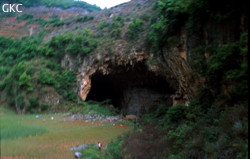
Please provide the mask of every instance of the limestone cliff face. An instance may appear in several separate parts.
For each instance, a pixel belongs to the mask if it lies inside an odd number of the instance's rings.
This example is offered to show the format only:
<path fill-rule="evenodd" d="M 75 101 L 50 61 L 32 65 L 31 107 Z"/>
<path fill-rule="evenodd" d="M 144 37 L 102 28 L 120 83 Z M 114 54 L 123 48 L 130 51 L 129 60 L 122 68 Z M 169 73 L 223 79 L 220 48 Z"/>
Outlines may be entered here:
<path fill-rule="evenodd" d="M 160 105 L 158 104 L 172 105 L 179 104 L 188 105 L 190 100 L 195 96 L 201 86 L 205 85 L 207 81 L 194 71 L 191 65 L 194 57 L 198 55 L 203 57 L 204 61 L 212 55 L 212 52 L 207 51 L 203 52 L 195 50 L 200 46 L 206 46 L 212 44 L 216 47 L 239 38 L 239 35 L 246 30 L 247 22 L 245 16 L 241 18 L 236 17 L 229 20 L 219 21 L 208 19 L 196 32 L 192 32 L 184 27 L 180 27 L 178 33 L 172 37 L 175 38 L 174 42 L 166 43 L 157 57 L 151 54 L 146 45 L 146 36 L 150 23 L 145 27 L 145 31 L 141 33 L 136 42 L 131 42 L 127 37 L 129 24 L 133 21 L 127 22 L 122 29 L 121 38 L 112 41 L 112 48 L 106 49 L 107 45 L 101 44 L 92 55 L 85 58 L 81 61 L 72 59 L 66 56 L 62 64 L 66 67 L 72 68 L 76 68 L 75 63 L 80 63 L 77 75 L 78 89 L 77 91 L 82 100 L 105 100 L 105 98 L 113 98 L 114 103 L 128 114 L 132 113 L 137 115 L 145 111 L 150 111 L 149 105 Z M 135 9 L 137 17 L 150 11 L 145 8 L 153 4 L 153 1 L 149 0 L 141 5 L 132 5 L 140 2 L 135 1 L 109 9 L 108 17 L 101 16 L 112 22 L 112 16 L 127 16 L 133 13 Z M 146 105 L 142 103 L 148 103 Z"/>
<path fill-rule="evenodd" d="M 206 63 L 206 61 L 213 53 L 208 50 L 204 52 L 202 51 L 197 51 L 197 48 L 201 46 L 208 46 L 219 47 L 224 44 L 236 41 L 240 36 L 243 33 L 247 31 L 247 18 L 243 13 L 240 18 L 237 16 L 227 19 L 220 21 L 213 20 L 209 19 L 204 23 L 198 32 L 190 32 L 183 27 L 175 37 L 177 38 L 177 42 L 173 44 L 166 44 L 162 51 L 161 55 L 159 58 L 160 63 L 162 63 L 161 72 L 166 75 L 166 70 L 169 70 L 168 74 L 169 72 L 176 79 L 178 87 L 176 94 L 173 98 L 174 104 L 179 104 L 177 103 L 188 105 L 188 100 L 197 95 L 198 89 L 206 85 L 207 83 L 206 79 L 198 74 L 191 65 L 196 55 L 203 58 L 202 63 Z M 222 91 L 226 91 L 222 83 Z M 174 100 L 178 98 L 180 100 Z"/>
<path fill-rule="evenodd" d="M 138 112 L 150 111 L 147 105 L 142 106 L 144 100 L 140 101 L 143 97 L 148 105 L 152 105 L 162 103 L 170 105 L 181 104 L 188 105 L 190 99 L 194 97 L 200 87 L 206 84 L 206 80 L 193 71 L 191 66 L 192 58 L 194 55 L 194 51 L 197 46 L 210 44 L 212 41 L 216 40 L 216 45 L 218 46 L 226 42 L 230 42 L 238 37 L 228 36 L 230 32 L 238 31 L 241 32 L 241 26 L 237 25 L 229 27 L 223 27 L 224 25 L 228 25 L 233 22 L 228 21 L 223 24 L 218 25 L 217 22 L 208 21 L 198 34 L 192 34 L 183 29 L 176 35 L 177 41 L 173 44 L 166 44 L 159 57 L 155 58 L 146 48 L 142 38 L 141 40 L 141 44 L 138 44 L 136 48 L 130 47 L 127 43 L 117 44 L 113 50 L 112 54 L 106 54 L 98 51 L 93 55 L 84 59 L 81 66 L 78 71 L 78 92 L 83 101 L 87 99 L 92 87 L 92 77 L 96 74 L 100 74 L 105 78 L 110 75 L 113 83 L 117 83 L 114 80 L 120 81 L 120 86 L 116 85 L 116 89 L 121 89 L 123 90 L 119 98 L 121 101 L 119 104 L 122 110 L 123 110 L 128 114 L 134 114 L 138 115 Z M 126 76 L 136 76 L 128 73 L 124 76 L 119 75 L 119 72 L 133 72 L 135 67 L 143 67 L 147 68 L 140 70 L 146 74 L 147 72 L 151 75 L 140 78 L 133 79 L 125 77 Z M 159 91 L 158 85 L 168 85 L 168 90 L 161 92 L 152 90 L 148 83 L 144 81 L 145 77 L 151 80 L 152 87 Z M 134 80 L 134 85 L 121 79 L 112 77 L 117 75 L 127 80 Z M 210 56 L 211 52 L 200 53 L 205 59 Z M 166 83 L 157 80 L 152 77 L 163 78 Z M 137 70 L 136 74 L 140 74 L 140 71 Z M 143 84 L 138 84 L 139 79 Z M 136 64 L 143 63 L 144 66 Z M 109 88 L 105 88 L 107 93 Z M 99 90 L 105 94 L 105 91 Z M 105 85 L 107 83 L 101 83 Z M 239 21 L 239 23 L 244 23 Z"/>
<path fill-rule="evenodd" d="M 80 97 L 81 95 L 82 100 L 86 100 L 88 94 L 91 88 L 91 76 L 95 73 L 100 71 L 103 75 L 107 75 L 117 71 L 118 70 L 112 69 L 114 65 L 116 67 L 129 65 L 132 66 L 139 62 L 143 61 L 148 59 L 148 54 L 143 51 L 141 52 L 131 52 L 130 54 L 126 54 L 122 55 L 118 53 L 113 56 L 107 56 L 99 55 L 102 53 L 86 58 L 85 58 L 81 66 L 78 71 L 79 72 L 77 77 L 79 92 Z M 98 61 L 102 58 L 102 62 Z"/>
<path fill-rule="evenodd" d="M 174 105 L 175 104 L 183 104 L 188 105 L 189 99 L 193 97 L 195 91 L 193 87 L 194 83 L 190 78 L 190 74 L 192 71 L 187 61 L 186 54 L 186 50 L 174 47 L 170 50 L 166 50 L 167 53 L 162 57 L 157 60 L 154 64 L 150 64 L 149 60 L 152 60 L 152 56 L 145 48 L 141 48 L 138 52 L 134 49 L 129 50 L 129 53 L 121 53 L 121 48 L 111 56 L 109 55 L 105 56 L 100 53 L 84 59 L 78 71 L 77 82 L 78 80 L 78 92 L 82 100 L 86 100 L 92 88 L 93 83 L 92 79 L 95 74 L 101 74 L 103 79 L 99 79 L 104 81 L 107 76 L 110 76 L 111 84 L 116 85 L 115 89 L 122 90 L 114 93 L 119 94 L 119 98 L 120 102 L 118 104 L 121 110 L 126 114 L 134 114 L 139 116 L 142 113 L 150 111 L 150 106 L 162 104 Z M 106 91 L 100 90 L 100 92 L 107 93 L 111 88 L 106 88 Z M 120 84 L 115 84 L 116 82 L 120 82 Z M 98 88 L 102 90 L 102 87 Z M 161 90 L 162 88 L 166 90 Z M 130 76 L 132 77 L 125 77 Z"/>

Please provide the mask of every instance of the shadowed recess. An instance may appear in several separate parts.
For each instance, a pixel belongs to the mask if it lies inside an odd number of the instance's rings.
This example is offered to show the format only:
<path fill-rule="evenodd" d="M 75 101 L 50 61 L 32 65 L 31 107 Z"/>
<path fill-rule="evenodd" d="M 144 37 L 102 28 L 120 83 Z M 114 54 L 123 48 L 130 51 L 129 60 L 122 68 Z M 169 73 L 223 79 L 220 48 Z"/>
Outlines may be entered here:
<path fill-rule="evenodd" d="M 172 88 L 163 76 L 159 76 L 152 72 L 148 70 L 147 66 L 142 62 L 140 62 L 132 66 L 131 65 L 123 66 L 115 66 L 111 67 L 111 72 L 107 75 L 103 75 L 100 71 L 93 74 L 91 78 L 92 86 L 90 91 L 87 97 L 87 101 L 96 101 L 100 102 L 109 99 L 115 108 L 119 108 L 122 114 L 133 114 L 139 116 L 145 113 L 150 111 L 156 107 L 162 104 L 167 104 L 171 105 L 170 95 L 176 91 Z"/>

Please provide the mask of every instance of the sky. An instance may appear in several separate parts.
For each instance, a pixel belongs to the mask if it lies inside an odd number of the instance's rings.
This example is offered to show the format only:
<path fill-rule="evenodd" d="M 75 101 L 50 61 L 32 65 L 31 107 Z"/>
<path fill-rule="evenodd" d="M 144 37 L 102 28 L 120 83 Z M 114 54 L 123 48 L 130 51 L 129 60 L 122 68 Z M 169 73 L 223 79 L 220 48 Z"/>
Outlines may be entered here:
<path fill-rule="evenodd" d="M 117 5 L 123 3 L 130 1 L 131 0 L 82 0 L 90 4 L 95 4 L 103 9 L 106 7 L 107 8 L 109 8 Z"/>

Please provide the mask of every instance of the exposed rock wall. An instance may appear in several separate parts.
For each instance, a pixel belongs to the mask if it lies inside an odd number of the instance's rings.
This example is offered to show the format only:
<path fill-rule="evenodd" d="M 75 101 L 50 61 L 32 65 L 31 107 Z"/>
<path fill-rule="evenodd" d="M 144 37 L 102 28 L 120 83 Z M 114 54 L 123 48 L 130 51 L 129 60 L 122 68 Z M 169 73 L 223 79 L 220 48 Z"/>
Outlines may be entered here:
<path fill-rule="evenodd" d="M 142 114 L 150 111 L 151 107 L 157 106 L 161 104 L 165 104 L 170 105 L 179 103 L 180 104 L 188 104 L 188 99 L 189 95 L 186 95 L 186 91 L 185 89 L 189 86 L 182 83 L 187 81 L 183 75 L 185 71 L 190 71 L 187 62 L 183 58 L 178 56 L 172 59 L 168 59 L 168 63 L 159 62 L 154 65 L 148 65 L 147 62 L 152 56 L 145 50 L 141 52 L 132 51 L 130 54 L 114 55 L 114 57 L 109 56 L 103 57 L 103 62 L 98 62 L 97 56 L 92 56 L 85 59 L 84 60 L 82 65 L 79 69 L 79 73 L 77 77 L 78 81 L 79 88 L 78 92 L 82 100 L 86 100 L 90 91 L 92 87 L 92 76 L 97 73 L 101 74 L 104 76 L 112 75 L 113 76 L 119 76 L 116 78 L 126 78 L 118 81 L 112 81 L 117 87 L 117 89 L 122 89 L 122 93 L 119 96 L 119 107 L 124 114 L 132 114 L 140 116 Z M 137 67 L 145 67 L 145 69 L 139 69 L 133 73 L 131 73 L 138 68 Z M 107 94 L 110 90 L 105 91 L 101 90 L 99 91 Z M 160 82 L 159 78 L 163 78 L 165 82 Z M 160 91 L 160 88 L 164 88 L 165 92 Z M 138 63 L 145 64 L 145 66 L 138 65 Z M 132 78 L 126 77 L 126 70 L 128 75 Z M 124 71 L 124 75 L 120 75 L 122 71 Z M 177 97 L 180 93 L 182 97 Z M 169 88 L 168 88 L 164 86 L 169 85 Z M 113 87 L 108 89 L 114 89 Z M 178 68 L 174 67 L 178 66 Z M 138 77 L 134 76 L 138 75 Z"/>
<path fill-rule="evenodd" d="M 132 46 L 124 39 L 116 41 L 112 53 L 106 53 L 99 50 L 92 56 L 84 59 L 81 66 L 78 71 L 78 76 L 77 76 L 79 88 L 78 92 L 82 99 L 82 100 L 86 100 L 92 86 L 91 79 L 92 75 L 98 72 L 104 75 L 114 74 L 117 70 L 117 68 L 124 66 L 129 66 L 134 67 L 136 63 L 143 62 L 147 64 L 147 68 L 149 72 L 153 72 L 156 76 L 158 75 L 164 77 L 166 82 L 170 85 L 172 89 L 171 94 L 166 94 L 169 98 L 164 102 L 172 105 L 179 104 L 189 105 L 189 100 L 195 96 L 201 86 L 206 85 L 206 79 L 201 77 L 199 74 L 194 71 L 191 65 L 193 58 L 197 54 L 196 47 L 203 46 L 212 45 L 216 47 L 228 42 L 231 42 L 239 38 L 240 34 L 246 30 L 247 22 L 246 17 L 242 16 L 241 20 L 236 17 L 229 20 L 219 21 L 209 19 L 197 30 L 193 32 L 189 31 L 183 26 L 175 37 L 176 41 L 172 43 L 166 43 L 159 56 L 153 57 L 146 48 L 144 36 L 142 36 L 138 43 Z M 128 98 L 133 94 L 138 94 L 138 97 L 131 97 L 134 102 L 121 106 L 130 114 L 130 110 L 134 109 L 132 112 L 136 113 L 139 109 L 142 110 L 141 107 L 135 104 L 141 98 L 152 99 L 146 103 L 152 103 L 154 96 L 157 101 L 158 93 L 146 93 L 151 91 L 150 90 L 140 91 L 140 88 L 130 88 L 124 90 L 124 98 Z M 214 53 L 207 51 L 205 52 L 198 52 L 199 56 L 203 56 L 205 61 Z M 131 105 L 136 105 L 133 109 Z M 145 105 L 142 109 L 147 109 Z M 151 94 L 151 97 L 146 97 L 150 94 Z M 171 102 L 168 101 L 170 97 Z"/>
<path fill-rule="evenodd" d="M 171 102 L 169 103 L 165 99 L 164 103 L 161 103 L 165 95 L 156 91 L 151 90 L 146 88 L 141 88 L 136 87 L 132 88 L 129 88 L 125 90 L 124 91 L 124 95 L 122 105 L 122 112 L 125 114 L 133 114 L 139 117 L 142 114 L 149 113 L 152 109 L 156 108 L 161 104 L 172 104 Z"/>
<path fill-rule="evenodd" d="M 148 55 L 144 52 L 134 52 L 132 53 L 127 55 L 125 55 L 104 56 L 102 57 L 103 61 L 101 62 L 98 61 L 98 57 L 99 55 L 89 57 L 84 59 L 83 63 L 79 69 L 77 79 L 79 87 L 79 94 L 82 99 L 82 100 L 86 100 L 88 94 L 91 88 L 91 77 L 94 73 L 98 71 L 102 73 L 104 75 L 110 74 L 110 73 L 115 71 L 116 70 L 112 70 L 112 66 L 116 66 L 117 67 L 121 66 L 125 66 L 128 64 L 132 66 L 136 64 L 136 63 L 144 60 L 148 58 Z"/>

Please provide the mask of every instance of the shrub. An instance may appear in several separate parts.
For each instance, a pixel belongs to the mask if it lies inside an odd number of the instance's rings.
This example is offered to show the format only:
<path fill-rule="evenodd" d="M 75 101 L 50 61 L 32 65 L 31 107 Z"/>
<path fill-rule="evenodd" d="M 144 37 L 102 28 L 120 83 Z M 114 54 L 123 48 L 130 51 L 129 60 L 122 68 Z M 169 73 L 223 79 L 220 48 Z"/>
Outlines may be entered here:
<path fill-rule="evenodd" d="M 84 31 L 78 34 L 74 37 L 74 36 L 69 34 L 63 35 L 59 35 L 52 38 L 51 41 L 48 42 L 45 47 L 41 49 L 41 54 L 42 54 L 48 57 L 52 57 L 58 61 L 59 62 L 60 62 L 65 54 L 73 55 L 71 56 L 74 57 L 78 56 L 82 58 L 94 51 L 98 43 L 98 42 L 94 37 L 93 33 L 90 30 L 86 29 Z"/>
<path fill-rule="evenodd" d="M 73 90 L 76 86 L 76 77 L 74 72 L 73 71 L 69 71 L 65 70 L 66 71 L 59 71 L 55 76 L 57 80 L 56 81 L 55 87 L 59 93 L 60 94 L 66 99 L 68 100 L 75 101 L 77 100 L 77 95 L 75 91 Z"/>
<path fill-rule="evenodd" d="M 91 144 L 93 145 L 89 145 L 83 150 L 81 152 L 83 155 L 85 159 L 99 159 L 103 157 L 101 157 L 102 153 L 100 152 L 99 151 L 97 145 Z"/>
<path fill-rule="evenodd" d="M 140 17 L 140 19 L 142 19 L 144 21 L 149 21 L 150 20 L 150 16 L 146 14 L 142 14 Z"/>
<path fill-rule="evenodd" d="M 124 24 L 124 19 L 120 16 L 116 16 L 112 18 L 112 22 L 109 27 L 110 32 L 112 29 L 122 28 Z"/>
<path fill-rule="evenodd" d="M 93 104 L 85 103 L 84 106 L 84 108 L 86 112 L 90 112 L 91 111 L 101 115 L 110 116 L 115 115 L 115 114 L 114 112 L 110 112 L 112 111 L 108 108 L 104 106 L 97 104 Z"/>
<path fill-rule="evenodd" d="M 23 14 L 17 17 L 18 22 L 20 22 L 26 20 L 30 20 L 34 18 L 33 15 L 29 14 Z"/>
<path fill-rule="evenodd" d="M 177 155 L 171 154 L 168 159 L 183 159 L 185 158 L 181 155 Z"/>
<path fill-rule="evenodd" d="M 27 74 L 26 70 L 25 72 L 22 73 L 19 78 L 18 85 L 19 85 L 21 89 L 26 89 L 28 91 L 32 91 L 33 89 L 32 85 L 32 81 L 30 80 L 32 80 L 31 75 Z"/>
<path fill-rule="evenodd" d="M 114 159 L 123 159 L 122 150 L 121 152 L 122 143 L 124 139 L 125 138 L 120 137 L 109 144 L 105 153 L 105 158 Z"/>
<path fill-rule="evenodd" d="M 48 71 L 44 69 L 41 69 L 38 76 L 38 80 L 41 84 L 45 85 L 44 84 L 48 85 L 52 85 L 52 86 L 56 84 L 56 81 L 53 75 Z"/>
<path fill-rule="evenodd" d="M 229 102 L 237 102 L 242 100 L 246 101 L 247 100 L 248 88 L 247 82 L 248 60 L 247 62 L 248 49 L 247 45 L 248 41 L 246 37 L 248 36 L 248 33 L 246 33 L 241 35 L 241 39 L 238 41 L 231 43 L 226 44 L 217 49 L 215 53 L 209 58 L 207 64 L 207 68 L 208 68 L 206 73 L 207 79 L 208 77 L 210 87 L 217 89 L 217 92 L 224 94 L 219 90 L 221 87 L 221 83 L 228 83 L 232 85 L 232 89 L 228 92 L 230 96 L 231 101 Z"/>
<path fill-rule="evenodd" d="M 211 128 L 212 127 L 206 128 L 207 127 L 203 128 L 202 132 L 201 130 L 201 135 L 208 141 L 213 142 L 217 141 L 217 139 L 218 133 Z"/>
<path fill-rule="evenodd" d="M 76 22 L 82 23 L 93 20 L 95 18 L 92 16 L 83 16 L 78 18 L 77 17 Z"/>
<path fill-rule="evenodd" d="M 169 124 L 175 123 L 179 123 L 181 120 L 186 119 L 187 109 L 187 107 L 182 105 L 177 105 L 170 107 L 168 110 L 167 114 L 166 118 L 167 116 L 167 122 L 168 120 Z"/>
<path fill-rule="evenodd" d="M 27 111 L 31 113 L 35 113 L 37 108 L 40 106 L 38 99 L 39 100 L 37 97 L 31 97 L 29 100 L 29 105 L 27 109 Z"/>
<path fill-rule="evenodd" d="M 52 60 L 48 59 L 47 61 L 46 59 L 46 67 L 51 70 L 58 71 L 62 68 L 61 67 L 60 64 L 56 63 Z"/>
<path fill-rule="evenodd" d="M 40 107 L 41 107 L 41 111 L 45 111 L 48 110 L 49 106 L 48 104 L 41 104 Z"/>
<path fill-rule="evenodd" d="M 132 23 L 130 25 L 129 23 L 128 32 L 128 37 L 132 40 L 134 40 L 138 38 L 140 32 L 141 33 L 143 31 L 144 25 L 143 27 L 144 21 L 140 19 L 134 19 Z"/>
<path fill-rule="evenodd" d="M 172 141 L 173 141 L 173 145 L 172 145 L 175 150 L 182 149 L 184 148 L 186 144 L 184 144 L 186 141 L 187 140 L 192 136 L 192 131 L 194 130 L 193 126 L 187 124 L 183 124 L 181 125 L 177 125 L 179 126 L 172 130 L 169 130 L 168 134 L 167 132 L 167 137 L 166 135 L 167 140 Z"/>
<path fill-rule="evenodd" d="M 92 34 L 89 30 L 84 30 L 84 32 L 83 33 L 76 36 L 72 41 L 66 48 L 66 51 L 70 53 L 69 54 L 76 56 L 76 55 L 80 55 L 80 57 L 84 57 L 89 54 L 95 49 L 97 45 L 97 41 L 92 36 L 91 38 Z"/>
<path fill-rule="evenodd" d="M 168 111 L 169 107 L 170 106 L 163 105 L 161 105 L 157 107 L 157 109 L 152 111 L 151 113 L 143 115 L 142 119 L 144 120 L 142 121 L 150 122 L 159 121 L 161 122 L 165 118 L 167 117 L 165 117 Z"/>
<path fill-rule="evenodd" d="M 97 25 L 97 29 L 100 30 L 101 30 L 109 26 L 109 23 L 106 21 L 102 21 Z"/>
<path fill-rule="evenodd" d="M 111 37 L 116 39 L 120 38 L 121 33 L 121 29 L 113 29 L 110 34 L 111 34 Z"/>

